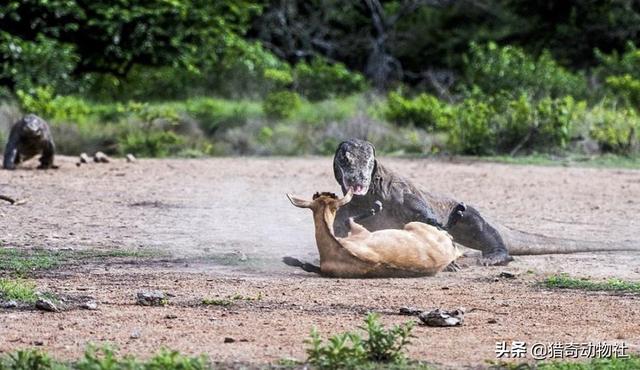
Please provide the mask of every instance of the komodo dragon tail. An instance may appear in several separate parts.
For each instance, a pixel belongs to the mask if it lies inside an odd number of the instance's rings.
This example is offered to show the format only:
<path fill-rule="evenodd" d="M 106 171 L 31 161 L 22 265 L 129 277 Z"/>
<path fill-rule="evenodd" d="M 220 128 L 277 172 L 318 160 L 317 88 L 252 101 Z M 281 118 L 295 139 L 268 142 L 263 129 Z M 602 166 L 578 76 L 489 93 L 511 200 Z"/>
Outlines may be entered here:
<path fill-rule="evenodd" d="M 508 250 L 511 255 L 530 255 L 553 254 L 565 254 L 585 252 L 612 251 L 640 251 L 640 241 L 627 240 L 621 241 L 595 241 L 571 239 L 553 237 L 532 233 L 512 229 L 502 225 L 495 225 L 502 236 Z"/>

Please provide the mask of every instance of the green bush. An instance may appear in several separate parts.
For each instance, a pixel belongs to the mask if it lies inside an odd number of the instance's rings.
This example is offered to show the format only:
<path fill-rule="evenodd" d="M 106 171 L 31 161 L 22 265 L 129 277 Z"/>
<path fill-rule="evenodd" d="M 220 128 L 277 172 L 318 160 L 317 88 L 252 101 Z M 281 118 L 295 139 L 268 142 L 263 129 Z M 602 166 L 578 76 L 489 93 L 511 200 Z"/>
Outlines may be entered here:
<path fill-rule="evenodd" d="M 38 87 L 34 89 L 33 93 L 29 93 L 22 90 L 17 90 L 17 96 L 22 110 L 26 112 L 37 114 L 45 119 L 60 122 L 72 122 L 77 124 L 81 124 L 85 123 L 92 112 L 88 103 L 81 99 L 71 96 L 55 96 L 52 87 Z"/>
<path fill-rule="evenodd" d="M 608 152 L 624 155 L 629 155 L 638 151 L 638 142 L 640 138 L 640 117 L 634 110 L 626 108 L 612 109 L 608 109 L 602 105 L 599 105 L 590 110 L 585 116 L 586 124 L 590 129 L 589 133 L 592 138 L 598 141 L 602 150 Z"/>
<path fill-rule="evenodd" d="M 598 66 L 595 70 L 596 74 L 604 80 L 609 76 L 631 75 L 634 79 L 640 79 L 640 50 L 635 46 L 633 42 L 629 41 L 627 44 L 625 52 L 620 55 L 615 49 L 611 54 L 608 55 L 597 49 L 595 51 L 595 55 L 599 62 Z"/>
<path fill-rule="evenodd" d="M 382 363 L 402 364 L 406 362 L 404 348 L 408 343 L 414 323 L 410 322 L 387 329 L 380 323 L 378 314 L 368 314 L 365 320 L 365 324 L 362 328 L 367 334 L 367 338 L 363 339 L 358 333 L 349 332 L 333 335 L 325 344 L 315 328 L 311 331 L 311 338 L 306 342 L 310 345 L 307 350 L 308 362 L 320 369 L 349 369 L 363 367 L 369 364 Z"/>
<path fill-rule="evenodd" d="M 537 58 L 530 56 L 523 50 L 514 46 L 499 46 L 492 42 L 485 45 L 471 44 L 469 54 L 464 56 L 464 69 L 468 86 L 476 85 L 484 92 L 492 95 L 502 91 L 508 91 L 517 96 L 523 93 L 529 94 L 537 99 L 546 96 L 554 98 L 570 95 L 580 99 L 587 96 L 587 83 L 584 76 L 572 73 L 558 64 L 549 53 L 545 51 Z"/>
<path fill-rule="evenodd" d="M 36 87 L 46 85 L 51 86 L 56 91 L 69 91 L 78 84 L 72 80 L 71 73 L 74 69 L 79 59 L 75 52 L 75 48 L 71 45 L 62 43 L 46 37 L 42 34 L 38 34 L 35 40 L 25 40 L 10 34 L 4 31 L 0 31 L 0 61 L 0 80 L 11 81 L 13 90 L 23 90 L 32 94 Z"/>
<path fill-rule="evenodd" d="M 621 97 L 628 106 L 640 111 L 640 78 L 634 78 L 631 74 L 626 74 L 621 76 L 610 76 L 606 78 L 606 85 L 619 97 Z M 638 66 L 640 70 L 640 61 Z"/>
<path fill-rule="evenodd" d="M 197 120 L 200 126 L 205 133 L 209 135 L 213 135 L 220 131 L 246 124 L 249 119 L 254 119 L 258 118 L 262 115 L 260 104 L 256 102 L 242 101 L 233 101 L 210 98 L 202 98 L 188 99 L 184 104 L 184 108 L 185 112 Z"/>
<path fill-rule="evenodd" d="M 278 92 L 273 92 L 267 95 L 262 104 L 263 110 L 267 117 L 274 119 L 285 119 L 291 117 L 296 111 L 300 109 L 301 104 L 301 99 L 297 93 L 289 91 L 276 91 Z"/>
<path fill-rule="evenodd" d="M 486 103 L 472 99 L 467 99 L 463 103 L 456 107 L 456 109 L 449 134 L 449 138 L 448 143 L 453 150 L 462 154 L 481 155 L 491 154 L 495 152 L 496 137 L 493 125 L 493 118 L 495 114 L 493 107 Z"/>
<path fill-rule="evenodd" d="M 124 135 L 119 144 L 119 150 L 121 154 L 133 153 L 137 156 L 144 157 L 164 157 L 176 153 L 180 150 L 180 146 L 186 141 L 185 138 L 171 131 L 149 130 L 135 130 Z"/>
<path fill-rule="evenodd" d="M 367 87 L 365 78 L 359 73 L 350 71 L 342 63 L 329 63 L 322 58 L 316 57 L 310 63 L 304 62 L 298 63 L 294 68 L 293 73 L 295 86 L 297 91 L 310 100 L 321 100 L 333 97 L 342 96 L 363 91 Z"/>
<path fill-rule="evenodd" d="M 386 119 L 400 125 L 413 125 L 432 131 L 446 127 L 451 117 L 451 113 L 449 107 L 434 96 L 423 93 L 412 99 L 404 98 L 400 92 L 391 92 L 388 96 L 387 104 L 384 113 Z"/>

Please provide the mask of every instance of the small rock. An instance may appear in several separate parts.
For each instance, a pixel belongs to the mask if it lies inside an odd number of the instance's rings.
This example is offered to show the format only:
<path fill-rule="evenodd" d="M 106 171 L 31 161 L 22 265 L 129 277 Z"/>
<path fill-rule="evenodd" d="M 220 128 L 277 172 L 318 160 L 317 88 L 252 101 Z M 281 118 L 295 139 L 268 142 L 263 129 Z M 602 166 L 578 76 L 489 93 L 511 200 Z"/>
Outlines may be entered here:
<path fill-rule="evenodd" d="M 463 324 L 464 318 L 464 310 L 460 308 L 455 310 L 449 311 L 438 309 L 428 312 L 423 312 L 419 315 L 419 319 L 427 326 L 443 327 L 454 326 L 459 326 Z"/>
<path fill-rule="evenodd" d="M 44 342 L 40 340 L 36 340 L 32 342 L 34 346 L 43 346 L 44 344 Z"/>
<path fill-rule="evenodd" d="M 235 341 L 236 340 L 230 337 L 225 337 L 224 339 L 224 343 L 234 343 Z"/>
<path fill-rule="evenodd" d="M 79 163 L 89 163 L 90 159 L 88 155 L 87 154 L 83 152 L 82 154 L 81 152 L 79 159 Z"/>
<path fill-rule="evenodd" d="M 40 310 L 50 312 L 60 312 L 59 308 L 51 301 L 47 299 L 41 298 L 36 301 L 35 307 Z"/>
<path fill-rule="evenodd" d="M 131 163 L 136 161 L 136 157 L 133 154 L 129 153 L 127 154 L 126 155 L 126 161 L 130 163 Z"/>
<path fill-rule="evenodd" d="M 498 323 L 497 322 L 497 320 L 493 318 L 492 318 L 488 320 L 487 323 L 492 324 Z"/>
<path fill-rule="evenodd" d="M 165 319 L 174 319 L 178 318 L 178 316 L 174 314 L 167 314 L 165 317 Z"/>
<path fill-rule="evenodd" d="M 168 300 L 164 292 L 158 291 L 144 291 L 137 293 L 137 304 L 145 306 L 163 306 L 168 304 Z"/>
<path fill-rule="evenodd" d="M 404 306 L 399 309 L 399 313 L 402 315 L 413 316 L 417 316 L 419 315 L 424 311 L 413 307 Z"/>
<path fill-rule="evenodd" d="M 85 302 L 80 306 L 82 309 L 91 310 L 97 310 L 98 307 L 97 302 L 93 301 L 88 301 L 86 302 Z"/>
<path fill-rule="evenodd" d="M 15 308 L 18 307 L 18 303 L 14 300 L 9 300 L 11 301 L 3 302 L 1 306 L 1 307 L 7 309 Z"/>
<path fill-rule="evenodd" d="M 94 162 L 99 163 L 108 163 L 110 162 L 110 158 L 107 155 L 100 151 L 99 151 L 95 153 L 93 157 Z"/>
<path fill-rule="evenodd" d="M 141 336 L 141 334 L 139 330 L 137 329 L 133 331 L 130 336 L 131 339 L 139 339 Z"/>
<path fill-rule="evenodd" d="M 504 272 L 504 271 L 499 274 L 499 277 L 504 278 L 512 279 L 516 277 L 517 276 L 513 273 L 509 272 Z"/>

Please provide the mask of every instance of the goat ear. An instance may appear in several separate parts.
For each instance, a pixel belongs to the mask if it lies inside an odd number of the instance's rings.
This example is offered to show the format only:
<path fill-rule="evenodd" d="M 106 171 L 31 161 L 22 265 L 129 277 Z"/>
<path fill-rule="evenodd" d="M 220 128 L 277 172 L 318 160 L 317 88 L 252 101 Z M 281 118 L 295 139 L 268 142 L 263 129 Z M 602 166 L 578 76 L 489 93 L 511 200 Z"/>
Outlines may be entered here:
<path fill-rule="evenodd" d="M 312 202 L 301 199 L 296 197 L 291 194 L 287 194 L 287 196 L 292 204 L 297 207 L 302 208 L 311 208 L 311 206 Z"/>
<path fill-rule="evenodd" d="M 338 206 L 341 207 L 350 202 L 353 196 L 353 191 L 350 187 L 347 193 L 343 198 L 338 201 Z"/>

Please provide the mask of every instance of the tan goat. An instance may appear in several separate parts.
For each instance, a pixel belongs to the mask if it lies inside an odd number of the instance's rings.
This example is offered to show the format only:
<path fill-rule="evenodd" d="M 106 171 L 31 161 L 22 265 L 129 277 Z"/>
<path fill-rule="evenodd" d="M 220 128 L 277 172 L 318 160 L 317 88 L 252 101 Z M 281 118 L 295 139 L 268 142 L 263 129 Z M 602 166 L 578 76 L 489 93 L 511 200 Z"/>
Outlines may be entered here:
<path fill-rule="evenodd" d="M 451 236 L 446 232 L 425 223 L 413 222 L 406 224 L 403 230 L 390 229 L 370 232 L 351 219 L 350 224 L 351 233 L 345 238 L 334 237 L 333 224 L 338 208 L 348 203 L 353 196 L 350 190 L 341 200 L 334 193 L 316 193 L 310 202 L 287 194 L 292 204 L 297 207 L 311 209 L 314 217 L 316 242 L 320 256 L 320 267 L 301 262 L 291 257 L 285 257 L 284 262 L 289 265 L 300 267 L 307 271 L 316 272 L 324 276 L 348 278 L 396 277 L 410 277 L 434 275 L 445 268 L 462 254 L 453 244 Z"/>

